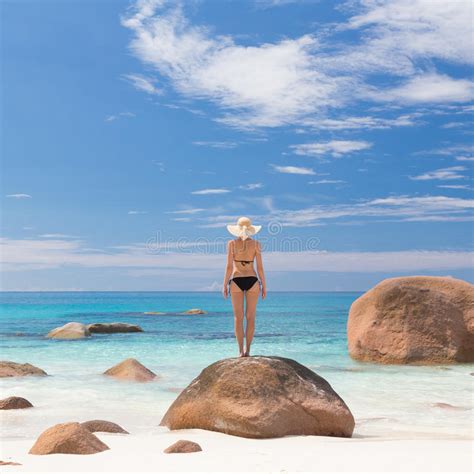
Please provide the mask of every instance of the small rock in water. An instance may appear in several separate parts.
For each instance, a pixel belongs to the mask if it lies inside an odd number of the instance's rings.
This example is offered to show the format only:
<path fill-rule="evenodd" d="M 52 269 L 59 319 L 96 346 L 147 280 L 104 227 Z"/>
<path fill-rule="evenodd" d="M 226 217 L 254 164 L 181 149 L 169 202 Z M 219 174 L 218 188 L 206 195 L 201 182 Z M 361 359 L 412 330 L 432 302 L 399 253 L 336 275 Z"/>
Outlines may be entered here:
<path fill-rule="evenodd" d="M 56 454 L 78 454 L 85 455 L 98 453 L 109 449 L 109 447 L 93 434 L 79 423 L 74 422 L 70 423 L 58 424 L 48 429 L 41 434 L 29 452 L 29 454 L 39 455 Z"/>
<path fill-rule="evenodd" d="M 48 333 L 46 337 L 54 339 L 68 339 L 66 340 L 80 339 L 88 337 L 91 335 L 87 326 L 81 323 L 75 322 L 71 322 L 59 327 L 54 329 Z"/>
<path fill-rule="evenodd" d="M 154 379 L 158 376 L 135 359 L 129 358 L 116 365 L 109 369 L 104 372 L 104 375 L 110 376 L 118 379 L 125 380 L 140 382 L 146 382 Z"/>
<path fill-rule="evenodd" d="M 91 420 L 86 422 L 81 423 L 81 425 L 92 433 L 98 432 L 119 433 L 126 434 L 130 434 L 117 424 L 109 421 L 101 420 Z"/>
<path fill-rule="evenodd" d="M 88 330 L 92 333 L 124 333 L 139 332 L 143 332 L 143 330 L 140 326 L 126 323 L 115 322 L 113 323 L 97 323 L 91 324 L 87 326 Z"/>
<path fill-rule="evenodd" d="M 193 308 L 183 312 L 182 314 L 192 315 L 201 314 L 207 314 L 207 312 L 201 309 L 197 308 Z"/>
<path fill-rule="evenodd" d="M 188 440 L 179 440 L 164 450 L 164 453 L 190 453 L 203 451 L 199 444 Z"/>
<path fill-rule="evenodd" d="M 0 459 L 0 466 L 13 465 L 23 465 L 21 464 L 16 462 L 8 461 L 1 461 Z"/>
<path fill-rule="evenodd" d="M 0 400 L 0 410 L 20 409 L 24 409 L 33 407 L 33 406 L 29 401 L 24 398 L 20 397 L 13 396 L 2 400 Z"/>
<path fill-rule="evenodd" d="M 149 315 L 163 315 L 167 313 L 163 312 L 145 312 L 142 314 Z"/>
<path fill-rule="evenodd" d="M 23 364 L 10 361 L 0 361 L 0 377 L 8 377 L 27 376 L 31 375 L 42 376 L 46 376 L 47 374 L 45 371 L 28 363 Z"/>

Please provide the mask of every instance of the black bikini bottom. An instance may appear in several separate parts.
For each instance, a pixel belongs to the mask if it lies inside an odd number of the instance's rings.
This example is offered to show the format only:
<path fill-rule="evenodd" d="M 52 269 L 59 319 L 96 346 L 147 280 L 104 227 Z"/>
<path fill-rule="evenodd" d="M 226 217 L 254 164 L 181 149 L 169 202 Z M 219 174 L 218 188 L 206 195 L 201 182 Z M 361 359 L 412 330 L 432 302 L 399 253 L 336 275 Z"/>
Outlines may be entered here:
<path fill-rule="evenodd" d="M 258 280 L 258 278 L 254 276 L 251 276 L 247 277 L 237 277 L 232 279 L 237 286 L 243 291 L 247 291 L 251 289 Z"/>

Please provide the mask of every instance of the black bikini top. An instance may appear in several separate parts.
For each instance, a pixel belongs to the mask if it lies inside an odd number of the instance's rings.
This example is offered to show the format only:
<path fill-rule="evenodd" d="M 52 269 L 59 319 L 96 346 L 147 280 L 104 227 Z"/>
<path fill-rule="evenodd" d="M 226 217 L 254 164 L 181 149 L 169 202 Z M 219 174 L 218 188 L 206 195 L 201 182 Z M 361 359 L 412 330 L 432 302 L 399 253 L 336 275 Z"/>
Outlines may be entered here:
<path fill-rule="evenodd" d="M 234 258 L 233 260 L 242 264 L 242 266 L 245 266 L 253 263 L 254 260 L 238 260 Z M 235 254 L 235 245 L 234 243 L 233 254 Z"/>
<path fill-rule="evenodd" d="M 241 260 L 236 260 L 234 259 L 235 262 L 238 262 L 242 264 L 242 266 L 246 266 L 246 265 L 254 263 L 253 262 L 253 260 L 249 261 Z"/>

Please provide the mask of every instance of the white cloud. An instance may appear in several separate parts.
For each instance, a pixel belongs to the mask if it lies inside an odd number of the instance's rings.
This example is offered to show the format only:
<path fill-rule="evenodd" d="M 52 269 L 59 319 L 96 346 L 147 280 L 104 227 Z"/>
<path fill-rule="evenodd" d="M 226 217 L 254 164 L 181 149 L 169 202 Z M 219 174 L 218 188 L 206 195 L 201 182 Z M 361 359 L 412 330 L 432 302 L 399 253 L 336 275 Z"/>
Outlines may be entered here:
<path fill-rule="evenodd" d="M 456 161 L 467 162 L 474 161 L 474 156 L 466 157 L 468 156 L 457 156 L 456 159 Z"/>
<path fill-rule="evenodd" d="M 58 233 L 50 233 L 48 234 L 43 234 L 39 235 L 40 238 L 51 239 L 77 239 L 78 237 L 73 235 Z"/>
<path fill-rule="evenodd" d="M 308 184 L 335 184 L 346 183 L 346 181 L 342 180 L 337 180 L 323 179 L 325 180 L 319 180 L 314 182 L 312 181 Z"/>
<path fill-rule="evenodd" d="M 248 183 L 250 184 L 241 185 L 240 184 L 239 189 L 250 191 L 263 188 L 263 184 L 261 183 Z"/>
<path fill-rule="evenodd" d="M 189 208 L 185 209 L 177 210 L 173 211 L 169 211 L 166 213 L 171 214 L 196 214 L 205 211 L 205 209 L 201 208 Z"/>
<path fill-rule="evenodd" d="M 465 157 L 465 154 L 470 155 L 474 154 L 474 149 L 473 145 L 469 144 L 462 144 L 458 145 L 445 146 L 441 148 L 428 150 L 423 150 L 413 153 L 416 155 L 430 155 L 428 154 L 437 155 L 450 156 L 459 154 L 463 154 Z"/>
<path fill-rule="evenodd" d="M 130 112 L 121 112 L 119 113 L 114 115 L 110 115 L 105 118 L 106 123 L 107 122 L 111 122 L 116 120 L 120 118 L 132 118 L 136 116 L 134 113 Z"/>
<path fill-rule="evenodd" d="M 131 211 L 128 211 L 128 215 L 141 215 L 146 214 L 149 212 L 147 211 L 133 210 L 129 210 Z"/>
<path fill-rule="evenodd" d="M 223 194 L 231 192 L 229 189 L 223 188 L 207 188 L 209 189 L 204 189 L 191 192 L 191 194 L 198 195 L 206 195 Z"/>
<path fill-rule="evenodd" d="M 205 268 L 209 270 L 221 270 L 225 257 L 223 245 L 219 247 L 221 253 L 186 250 L 154 253 L 142 245 L 128 245 L 117 248 L 109 248 L 96 252 L 88 252 L 81 241 L 45 240 L 28 240 L 1 238 L 0 243 L 3 267 L 5 271 L 27 271 L 68 267 L 134 269 L 155 271 L 162 270 L 170 272 L 199 271 Z M 265 263 L 267 270 L 273 271 L 344 272 L 387 272 L 433 270 L 466 269 L 472 268 L 474 253 L 466 251 L 433 251 L 413 250 L 386 252 L 335 252 L 306 250 L 286 252 L 277 250 L 265 251 Z"/>
<path fill-rule="evenodd" d="M 335 140 L 327 142 L 320 142 L 300 144 L 290 146 L 296 155 L 311 156 L 318 156 L 328 154 L 332 155 L 334 157 L 339 157 L 345 154 L 347 154 L 368 149 L 372 147 L 372 143 L 364 141 Z"/>
<path fill-rule="evenodd" d="M 403 64 L 403 57 L 407 57 L 413 60 L 435 58 L 462 64 L 472 64 L 474 60 L 472 53 L 472 4 L 470 0 L 441 1 L 411 0 L 389 0 L 383 1 L 363 0 L 359 2 L 363 11 L 350 19 L 349 26 L 354 29 L 364 29 L 368 36 L 367 41 L 368 50 L 372 52 L 375 50 L 381 58 L 386 54 L 386 60 L 398 60 Z"/>
<path fill-rule="evenodd" d="M 237 147 L 238 143 L 237 142 L 227 141 L 194 141 L 193 144 L 197 146 L 205 146 L 213 148 L 222 149 L 232 149 Z"/>
<path fill-rule="evenodd" d="M 472 96 L 472 84 L 469 80 L 451 78 L 436 72 L 436 62 L 441 60 L 459 64 L 471 64 L 473 60 L 471 38 L 472 9 L 469 1 L 388 0 L 384 2 L 365 0 L 349 2 L 354 15 L 346 21 L 331 25 L 330 33 L 336 33 L 345 28 L 353 30 L 351 41 L 345 42 L 315 28 L 314 33 L 269 43 L 241 44 L 231 35 L 215 35 L 210 27 L 191 24 L 184 14 L 186 4 L 169 1 L 139 0 L 121 22 L 134 33 L 130 49 L 143 63 L 157 71 L 178 93 L 187 98 L 211 101 L 218 106 L 221 113 L 217 120 L 227 125 L 244 129 L 302 124 L 307 120 L 324 119 L 331 111 L 344 105 L 369 98 L 378 101 L 396 100 L 409 103 L 465 101 Z M 355 118 L 342 126 L 352 128 L 376 128 L 406 125 L 406 120 L 399 123 L 360 121 Z M 373 77 L 382 77 L 388 90 L 376 90 L 371 82 Z M 327 122 L 326 128 L 341 127 L 340 123 Z M 394 77 L 403 85 L 392 86 Z"/>
<path fill-rule="evenodd" d="M 408 104 L 424 103 L 465 102 L 472 100 L 474 97 L 474 82 L 464 79 L 455 79 L 448 76 L 435 73 L 427 73 L 414 76 L 405 83 L 397 87 L 383 90 L 375 90 L 367 91 L 367 96 L 373 99 L 381 101 L 401 102 Z"/>
<path fill-rule="evenodd" d="M 446 129 L 461 128 L 467 125 L 469 125 L 463 122 L 449 122 L 447 123 L 442 125 L 442 128 Z"/>
<path fill-rule="evenodd" d="M 159 95 L 163 92 L 155 86 L 156 80 L 153 78 L 147 77 L 140 74 L 126 74 L 122 76 L 122 77 L 132 84 L 137 90 L 145 92 L 152 95 Z"/>
<path fill-rule="evenodd" d="M 439 188 L 454 189 L 464 189 L 468 190 L 472 188 L 471 187 L 467 185 L 440 185 L 436 186 Z"/>
<path fill-rule="evenodd" d="M 443 168 L 439 169 L 416 176 L 410 176 L 411 180 L 423 181 L 428 180 L 446 180 L 465 179 L 465 176 L 461 172 L 466 170 L 466 167 L 462 166 L 452 166 L 454 167 Z"/>
<path fill-rule="evenodd" d="M 315 205 L 298 209 L 277 209 L 273 207 L 263 214 L 250 216 L 254 221 L 262 223 L 277 222 L 282 226 L 293 227 L 308 227 L 325 225 L 329 223 L 340 224 L 353 224 L 370 222 L 385 222 L 426 221 L 441 222 L 449 220 L 455 222 L 461 222 L 474 221 L 474 200 L 441 196 L 416 196 L 400 195 L 376 199 L 329 205 Z M 204 217 L 200 220 L 202 227 L 221 227 L 235 219 L 236 216 L 222 215 Z"/>
<path fill-rule="evenodd" d="M 32 196 L 28 194 L 20 193 L 16 193 L 18 194 L 10 194 L 6 195 L 7 198 L 20 199 L 27 199 L 32 198 Z"/>
<path fill-rule="evenodd" d="M 312 52 L 319 46 L 316 38 L 310 35 L 255 46 L 240 46 L 229 36 L 213 37 L 207 28 L 190 24 L 183 14 L 182 7 L 174 3 L 154 5 L 157 15 L 150 14 L 152 5 L 149 1 L 144 12 L 144 3 L 138 3 L 134 11 L 121 23 L 134 31 L 135 36 L 131 43 L 131 49 L 138 58 L 155 68 L 160 74 L 168 78 L 179 92 L 186 96 L 212 100 L 226 112 L 219 120 L 230 125 L 244 128 L 260 126 L 278 126 L 293 121 L 324 106 L 341 103 L 336 94 L 340 80 L 336 77 L 330 78 L 316 69 L 312 63 Z"/>
<path fill-rule="evenodd" d="M 212 281 L 214 282 L 209 285 L 205 286 L 199 289 L 198 291 L 209 291 L 214 292 L 221 291 L 222 287 L 222 282 Z"/>
<path fill-rule="evenodd" d="M 290 174 L 305 175 L 316 175 L 315 171 L 311 168 L 304 167 L 290 166 L 285 166 L 271 165 L 275 171 L 279 172 L 280 173 Z"/>
<path fill-rule="evenodd" d="M 355 130 L 366 129 L 370 130 L 383 129 L 389 129 L 394 127 L 413 126 L 417 124 L 416 120 L 419 116 L 419 114 L 409 114 L 401 115 L 395 118 L 386 118 L 369 116 L 355 117 L 347 117 L 335 119 L 324 118 L 312 119 L 307 119 L 301 122 L 302 124 L 316 130 Z"/>

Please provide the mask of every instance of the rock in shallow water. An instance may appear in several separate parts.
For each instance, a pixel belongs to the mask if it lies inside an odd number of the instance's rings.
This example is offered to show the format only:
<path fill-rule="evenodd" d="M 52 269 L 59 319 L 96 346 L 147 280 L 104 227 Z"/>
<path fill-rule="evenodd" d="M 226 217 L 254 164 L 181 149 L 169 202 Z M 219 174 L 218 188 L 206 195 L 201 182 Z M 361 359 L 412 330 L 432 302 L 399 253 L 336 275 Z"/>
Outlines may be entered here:
<path fill-rule="evenodd" d="M 131 381 L 142 382 L 146 382 L 154 379 L 158 376 L 135 359 L 129 358 L 116 365 L 109 369 L 104 372 L 104 375 L 110 376 L 118 379 Z"/>
<path fill-rule="evenodd" d="M 207 312 L 201 309 L 197 308 L 193 308 L 188 310 L 180 314 L 192 315 L 205 314 L 207 314 Z"/>
<path fill-rule="evenodd" d="M 178 397 L 168 410 L 160 424 L 171 429 L 184 429 L 195 428 L 222 432 L 227 434 L 250 438 L 271 438 L 289 435 L 314 435 L 348 437 L 352 435 L 354 427 L 354 419 L 348 407 L 326 380 L 294 360 L 277 357 L 256 356 L 221 360 L 204 369 Z"/>
<path fill-rule="evenodd" d="M 175 443 L 164 450 L 163 452 L 168 454 L 171 453 L 190 453 L 203 451 L 199 444 L 188 440 L 180 440 Z"/>
<path fill-rule="evenodd" d="M 21 409 L 30 408 L 34 406 L 26 399 L 21 397 L 19 397 L 13 396 L 2 400 L 0 400 L 0 410 Z"/>
<path fill-rule="evenodd" d="M 90 333 L 124 333 L 139 332 L 143 332 L 143 330 L 140 326 L 126 323 L 115 322 L 113 323 L 96 323 L 88 325 L 87 327 Z"/>
<path fill-rule="evenodd" d="M 130 434 L 117 424 L 109 421 L 101 420 L 91 420 L 86 422 L 81 423 L 81 425 L 92 433 L 98 432 L 119 433 L 126 434 Z"/>
<path fill-rule="evenodd" d="M 87 337 L 91 335 L 86 325 L 76 322 L 71 322 L 59 327 L 54 329 L 48 333 L 46 337 L 54 339 L 66 339 L 70 340 L 75 339 L 81 339 Z"/>
<path fill-rule="evenodd" d="M 46 376 L 47 374 L 45 371 L 28 363 L 23 364 L 10 361 L 0 361 L 0 377 L 8 377 L 27 376 L 31 375 L 40 376 Z"/>
<path fill-rule="evenodd" d="M 63 454 L 78 454 L 85 455 L 98 453 L 109 449 L 109 447 L 101 441 L 92 433 L 78 423 L 66 423 L 62 424 L 58 424 L 46 430 L 39 436 L 36 442 L 30 450 L 28 454 L 43 455 L 60 453 Z"/>
<path fill-rule="evenodd" d="M 423 364 L 465 362 L 474 362 L 474 286 L 464 281 L 451 278 L 418 276 L 395 278 L 384 280 L 355 301 L 350 308 L 347 330 L 349 352 L 353 359 L 386 363 L 414 363 Z"/>

